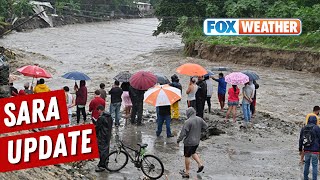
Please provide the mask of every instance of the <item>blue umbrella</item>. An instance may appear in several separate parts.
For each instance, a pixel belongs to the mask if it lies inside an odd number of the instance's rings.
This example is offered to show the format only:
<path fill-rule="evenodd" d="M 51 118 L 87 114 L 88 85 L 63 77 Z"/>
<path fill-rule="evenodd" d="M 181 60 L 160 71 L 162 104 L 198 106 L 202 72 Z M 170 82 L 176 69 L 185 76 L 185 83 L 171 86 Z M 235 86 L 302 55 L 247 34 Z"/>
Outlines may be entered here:
<path fill-rule="evenodd" d="M 244 70 L 246 71 L 242 71 L 242 73 L 248 76 L 250 81 L 256 80 L 260 79 L 259 75 L 255 72 L 254 71 Z"/>
<path fill-rule="evenodd" d="M 77 71 L 73 71 L 73 72 L 66 73 L 66 74 L 62 76 L 63 78 L 75 80 L 92 80 L 85 74 Z"/>
<path fill-rule="evenodd" d="M 211 71 L 207 69 L 206 69 L 208 73 L 203 76 L 205 77 L 209 77 L 215 75 L 213 74 L 216 74 Z"/>

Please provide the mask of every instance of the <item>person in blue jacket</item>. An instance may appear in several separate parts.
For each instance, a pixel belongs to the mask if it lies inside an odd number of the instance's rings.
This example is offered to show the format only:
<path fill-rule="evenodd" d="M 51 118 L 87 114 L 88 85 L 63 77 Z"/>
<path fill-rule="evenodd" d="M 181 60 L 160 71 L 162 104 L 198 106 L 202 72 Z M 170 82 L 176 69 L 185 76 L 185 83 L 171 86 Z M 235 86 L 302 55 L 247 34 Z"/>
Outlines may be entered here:
<path fill-rule="evenodd" d="M 225 81 L 224 75 L 223 73 L 219 73 L 219 78 L 217 79 L 212 76 L 212 79 L 217 82 L 218 82 L 218 99 L 220 104 L 221 112 L 224 108 L 225 104 L 225 98 L 227 83 Z"/>
<path fill-rule="evenodd" d="M 311 116 L 308 121 L 307 125 L 301 129 L 299 143 L 299 150 L 300 154 L 304 153 L 305 164 L 304 167 L 304 180 L 308 180 L 309 170 L 310 166 L 310 162 L 312 165 L 312 178 L 313 180 L 317 180 L 318 170 L 318 159 L 320 147 L 320 130 L 319 126 L 315 125 L 317 124 L 317 119 L 315 116 Z M 308 138 L 309 133 L 310 135 L 311 138 Z M 308 131 L 310 128 L 310 134 Z M 308 141 L 307 139 L 312 139 Z"/>

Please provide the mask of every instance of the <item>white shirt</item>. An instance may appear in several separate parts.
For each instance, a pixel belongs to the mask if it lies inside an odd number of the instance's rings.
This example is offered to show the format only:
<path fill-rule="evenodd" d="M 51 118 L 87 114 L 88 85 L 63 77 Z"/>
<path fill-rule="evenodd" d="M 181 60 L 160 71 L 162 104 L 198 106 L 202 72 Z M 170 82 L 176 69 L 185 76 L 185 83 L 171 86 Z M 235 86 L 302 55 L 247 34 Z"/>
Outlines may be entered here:
<path fill-rule="evenodd" d="M 68 114 L 72 114 L 72 107 L 69 107 L 72 105 L 73 99 L 72 95 L 69 93 L 67 93 L 67 102 Z"/>
<path fill-rule="evenodd" d="M 255 86 L 253 83 L 254 82 L 249 82 L 251 83 L 250 86 L 253 90 L 253 94 L 251 98 L 254 98 Z"/>
<path fill-rule="evenodd" d="M 210 97 L 212 96 L 213 92 L 213 81 L 210 77 L 210 79 L 208 79 L 205 81 L 207 85 L 207 96 Z"/>

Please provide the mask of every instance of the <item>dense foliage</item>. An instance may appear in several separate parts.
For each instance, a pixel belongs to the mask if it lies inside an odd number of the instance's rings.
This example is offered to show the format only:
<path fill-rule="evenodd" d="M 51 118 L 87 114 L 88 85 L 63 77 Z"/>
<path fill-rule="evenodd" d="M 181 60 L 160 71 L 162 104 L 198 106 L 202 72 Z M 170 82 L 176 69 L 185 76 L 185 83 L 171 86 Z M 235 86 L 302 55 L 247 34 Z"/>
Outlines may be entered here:
<path fill-rule="evenodd" d="M 43 1 L 51 2 L 55 9 L 57 14 L 68 14 L 72 13 L 72 14 L 76 13 L 89 16 L 105 16 L 110 15 L 111 11 L 121 12 L 125 14 L 133 11 L 137 11 L 137 9 L 133 3 L 133 0 L 38 0 Z M 27 17 L 33 14 L 32 5 L 29 4 L 30 0 L 0 0 L 0 19 L 5 20 L 11 20 L 15 17 Z M 151 0 L 150 3 L 155 5 L 157 2 L 157 0 Z M 142 2 L 150 2 L 147 0 L 142 0 Z"/>
<path fill-rule="evenodd" d="M 182 34 L 184 43 L 191 43 L 198 40 L 206 41 L 215 44 L 257 45 L 260 46 L 269 45 L 273 47 L 288 49 L 303 47 L 311 48 L 314 47 L 320 47 L 320 0 L 243 0 L 166 0 L 160 0 L 156 9 L 155 15 L 159 18 L 160 22 L 157 29 L 154 33 L 154 35 L 159 35 L 160 33 L 177 32 Z M 215 37 L 205 37 L 202 32 L 202 27 L 203 19 L 210 18 L 264 18 L 268 17 L 297 18 L 301 19 L 303 23 L 303 32 L 301 36 L 297 37 Z"/>
<path fill-rule="evenodd" d="M 17 1 L 11 0 L 0 0 L 0 19 L 5 20 L 3 19 L 18 17 L 22 17 L 31 15 L 33 12 L 32 7 L 33 6 L 29 4 L 29 0 L 21 0 Z"/>

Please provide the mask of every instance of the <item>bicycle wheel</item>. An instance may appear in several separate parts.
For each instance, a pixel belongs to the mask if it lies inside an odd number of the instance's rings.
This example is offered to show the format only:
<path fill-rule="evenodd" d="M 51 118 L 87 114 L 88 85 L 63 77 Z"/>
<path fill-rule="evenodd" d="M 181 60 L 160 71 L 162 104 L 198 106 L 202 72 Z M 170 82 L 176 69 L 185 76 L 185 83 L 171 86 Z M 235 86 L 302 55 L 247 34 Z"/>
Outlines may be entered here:
<path fill-rule="evenodd" d="M 142 172 L 149 178 L 152 179 L 158 179 L 162 176 L 164 172 L 164 168 L 163 164 L 159 158 L 153 155 L 145 155 L 142 160 L 141 165 Z"/>
<path fill-rule="evenodd" d="M 107 159 L 109 159 L 107 166 L 106 164 L 106 169 L 111 172 L 115 172 L 120 170 L 125 167 L 128 162 L 128 154 L 123 151 L 114 151 L 110 153 Z"/>

